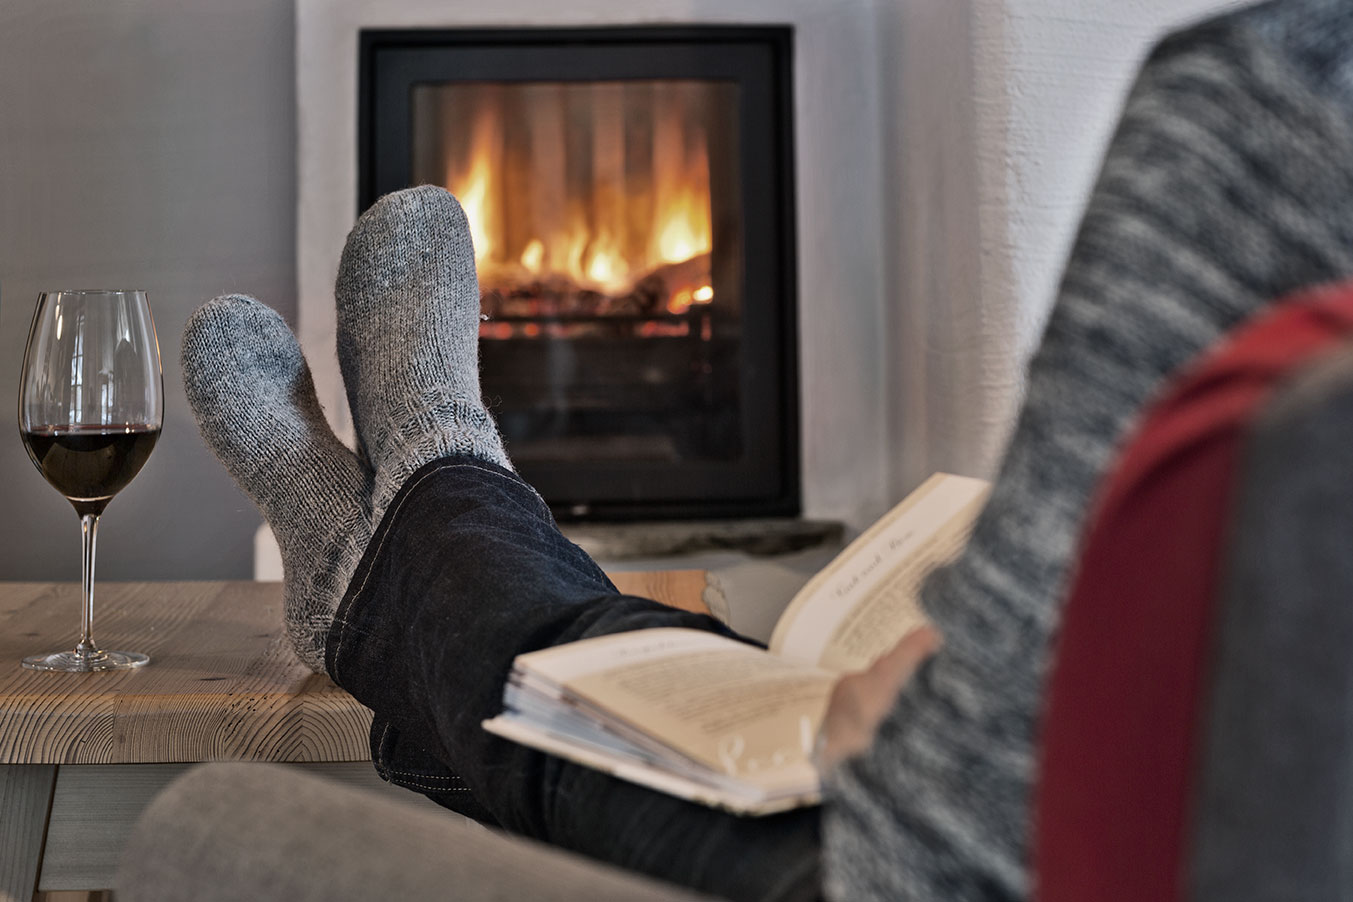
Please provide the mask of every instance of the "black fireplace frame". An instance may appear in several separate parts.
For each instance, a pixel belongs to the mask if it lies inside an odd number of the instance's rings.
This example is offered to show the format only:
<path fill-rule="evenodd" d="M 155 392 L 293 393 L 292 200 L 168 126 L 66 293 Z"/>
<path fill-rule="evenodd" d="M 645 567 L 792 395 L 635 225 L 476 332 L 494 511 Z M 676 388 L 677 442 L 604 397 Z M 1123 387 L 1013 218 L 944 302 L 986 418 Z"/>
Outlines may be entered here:
<path fill-rule="evenodd" d="M 414 85 L 455 82 L 597 81 L 643 79 L 730 79 L 740 86 L 738 110 L 743 227 L 742 303 L 743 331 L 739 377 L 742 454 L 732 461 L 689 461 L 673 466 L 639 461 L 590 463 L 524 462 L 518 469 L 544 496 L 560 520 L 622 520 L 718 517 L 794 516 L 801 512 L 801 488 L 792 76 L 792 27 L 786 26 L 658 25 L 592 28 L 366 29 L 359 33 L 358 210 L 412 182 L 411 96 Z"/>

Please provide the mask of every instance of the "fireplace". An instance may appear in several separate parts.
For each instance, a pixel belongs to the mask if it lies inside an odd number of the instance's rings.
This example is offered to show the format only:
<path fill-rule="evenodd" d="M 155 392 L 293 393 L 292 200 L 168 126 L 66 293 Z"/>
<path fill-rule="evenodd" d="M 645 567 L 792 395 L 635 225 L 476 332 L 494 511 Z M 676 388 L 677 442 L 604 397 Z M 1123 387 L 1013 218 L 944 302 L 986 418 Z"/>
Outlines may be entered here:
<path fill-rule="evenodd" d="M 504 434 L 514 463 L 564 520 L 793 515 L 800 509 L 790 31 L 789 27 L 647 26 L 611 28 L 363 29 L 359 40 L 358 201 L 362 209 L 386 192 L 415 184 L 440 184 L 459 197 L 472 226 L 481 291 L 481 376 L 486 401 Z"/>
<path fill-rule="evenodd" d="M 905 127 L 917 115 L 900 101 L 920 98 L 947 135 L 968 120 L 949 117 L 941 102 L 955 95 L 918 84 L 910 93 L 902 91 L 900 42 L 879 5 L 850 0 L 591 0 L 563 5 L 553 0 L 498 0 L 491 4 L 438 0 L 296 0 L 297 249 L 296 331 L 312 367 L 317 391 L 335 432 L 349 444 L 354 437 L 335 350 L 334 277 L 347 234 L 361 206 L 359 152 L 358 134 L 369 134 L 371 110 L 359 96 L 362 32 L 445 30 L 533 34 L 547 27 L 563 34 L 708 25 L 793 29 L 793 200 L 798 210 L 783 209 L 782 228 L 792 229 L 796 303 L 798 458 L 789 462 L 800 485 L 802 517 L 845 522 L 851 530 L 867 527 L 899 494 L 898 475 L 925 476 L 924 451 L 953 436 L 948 409 L 925 405 L 937 360 L 974 351 L 986 322 L 967 306 L 940 321 L 950 287 L 960 301 L 968 296 L 966 282 L 928 278 L 966 267 L 969 207 L 943 204 L 964 167 L 932 153 L 961 140 L 931 143 L 923 130 Z M 744 239 L 765 249 L 768 232 L 748 226 Z M 585 528 L 627 530 L 625 522 Z M 756 412 L 744 399 L 740 411 Z"/>

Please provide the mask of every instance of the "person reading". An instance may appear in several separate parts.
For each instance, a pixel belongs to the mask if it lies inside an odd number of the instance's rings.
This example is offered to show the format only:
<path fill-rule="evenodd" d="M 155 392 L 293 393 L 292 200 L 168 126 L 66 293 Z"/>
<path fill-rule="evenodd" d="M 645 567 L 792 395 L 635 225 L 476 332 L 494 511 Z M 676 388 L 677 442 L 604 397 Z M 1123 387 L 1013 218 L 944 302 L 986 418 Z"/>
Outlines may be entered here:
<path fill-rule="evenodd" d="M 273 527 L 284 558 L 287 632 L 299 656 L 373 709 L 372 759 L 385 776 L 487 822 L 636 870 L 733 899 L 1018 899 L 1027 897 L 1029 810 L 1042 688 L 1064 591 L 1092 494 L 1140 410 L 1176 370 L 1276 297 L 1353 274 L 1353 78 L 1348 77 L 1353 13 L 1334 0 L 1299 0 L 1244 9 L 1168 38 L 1144 65 L 1103 165 L 1039 350 L 1030 365 L 1022 408 L 990 498 L 961 557 L 927 581 L 921 600 L 938 633 L 916 632 L 864 674 L 843 679 L 827 710 L 825 804 L 758 818 L 738 817 L 657 793 L 496 737 L 480 725 L 498 713 L 512 662 L 520 653 L 629 630 L 676 625 L 731 636 L 724 624 L 617 592 L 594 562 L 560 535 L 543 500 L 517 476 L 479 392 L 476 343 L 479 303 L 469 231 L 458 203 L 440 188 L 419 187 L 385 197 L 359 219 L 343 253 L 337 284 L 338 352 L 360 449 L 351 452 L 329 432 L 299 347 L 281 317 L 256 300 L 233 294 L 207 303 L 186 325 L 182 354 L 185 386 L 205 440 Z"/>

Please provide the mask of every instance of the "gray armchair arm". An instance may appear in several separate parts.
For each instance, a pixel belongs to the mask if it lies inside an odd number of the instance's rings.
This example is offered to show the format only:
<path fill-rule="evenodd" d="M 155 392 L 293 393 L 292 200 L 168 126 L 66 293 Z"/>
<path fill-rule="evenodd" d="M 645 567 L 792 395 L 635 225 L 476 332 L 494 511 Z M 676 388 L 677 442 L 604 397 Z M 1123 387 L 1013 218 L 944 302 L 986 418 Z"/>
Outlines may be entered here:
<path fill-rule="evenodd" d="M 143 814 L 125 848 L 115 888 L 119 902 L 155 902 L 176 899 L 335 902 L 409 898 L 471 900 L 569 899 L 679 902 L 700 898 L 675 888 L 631 875 L 538 844 L 501 835 L 472 823 L 279 766 L 223 763 L 195 767 L 166 788 Z"/>
<path fill-rule="evenodd" d="M 1232 518 L 1232 537 L 1223 575 L 1223 618 L 1212 658 L 1211 696 L 1199 763 L 1201 773 L 1193 836 L 1192 898 L 1200 900 L 1333 900 L 1353 897 L 1353 693 L 1353 415 L 1353 350 L 1342 350 L 1310 366 L 1275 395 L 1252 427 Z"/>

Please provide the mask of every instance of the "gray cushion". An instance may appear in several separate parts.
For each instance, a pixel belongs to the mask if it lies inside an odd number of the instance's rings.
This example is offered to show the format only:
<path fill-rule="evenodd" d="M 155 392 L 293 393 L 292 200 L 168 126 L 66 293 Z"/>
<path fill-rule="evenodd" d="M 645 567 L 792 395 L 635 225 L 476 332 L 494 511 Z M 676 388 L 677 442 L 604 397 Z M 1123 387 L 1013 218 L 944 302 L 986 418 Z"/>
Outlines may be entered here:
<path fill-rule="evenodd" d="M 1239 477 L 1223 574 L 1218 641 L 1213 653 L 1211 687 L 1193 822 L 1192 900 L 1353 900 L 1353 352 L 1341 351 L 1308 367 L 1269 401 L 1251 429 Z"/>
<path fill-rule="evenodd" d="M 193 768 L 165 789 L 142 815 L 125 849 L 115 888 L 119 902 L 154 902 L 158 900 L 285 900 L 289 902 L 400 899 L 518 900 L 526 899 L 647 900 L 677 902 L 700 897 L 523 840 L 509 838 L 467 821 L 273 765 L 220 763 Z"/>

